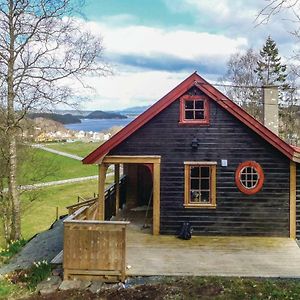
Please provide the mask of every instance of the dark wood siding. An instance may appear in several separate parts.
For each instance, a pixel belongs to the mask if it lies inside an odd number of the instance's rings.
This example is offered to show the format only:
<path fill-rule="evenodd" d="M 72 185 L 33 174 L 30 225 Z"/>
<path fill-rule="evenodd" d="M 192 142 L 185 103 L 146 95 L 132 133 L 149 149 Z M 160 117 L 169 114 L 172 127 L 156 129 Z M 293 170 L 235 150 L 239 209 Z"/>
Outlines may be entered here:
<path fill-rule="evenodd" d="M 195 234 L 210 235 L 289 236 L 289 161 L 286 157 L 213 101 L 209 100 L 210 112 L 210 126 L 184 125 L 179 125 L 179 100 L 177 100 L 117 147 L 109 154 L 130 155 L 162 155 L 161 174 L 161 234 L 175 234 L 183 221 L 191 221 Z M 217 161 L 217 209 L 184 208 L 184 161 Z M 265 182 L 261 191 L 254 195 L 248 196 L 240 192 L 235 185 L 234 176 L 238 164 L 247 160 L 254 160 L 261 164 L 265 174 Z M 198 138 L 200 142 L 199 149 L 193 152 L 191 148 L 191 142 L 194 137 Z M 228 167 L 220 167 L 220 159 L 228 159 Z M 194 88 L 190 93 L 202 93 Z"/>
<path fill-rule="evenodd" d="M 299 241 L 300 237 L 300 166 L 299 162 L 296 166 L 296 237 Z"/>

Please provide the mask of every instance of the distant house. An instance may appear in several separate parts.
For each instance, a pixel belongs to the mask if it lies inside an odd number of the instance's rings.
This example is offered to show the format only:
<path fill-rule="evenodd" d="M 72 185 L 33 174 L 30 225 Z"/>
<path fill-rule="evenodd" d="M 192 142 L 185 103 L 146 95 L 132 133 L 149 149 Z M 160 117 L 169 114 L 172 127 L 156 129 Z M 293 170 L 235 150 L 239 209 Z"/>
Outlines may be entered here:
<path fill-rule="evenodd" d="M 102 214 L 101 218 L 105 219 L 104 192 L 104 179 L 108 165 L 115 164 L 117 171 L 119 164 L 124 164 L 124 172 L 127 176 L 127 194 L 126 203 L 129 207 L 146 205 L 153 194 L 153 219 L 152 228 L 154 234 L 175 234 L 184 222 L 190 222 L 194 230 L 194 234 L 205 235 L 226 235 L 300 237 L 300 149 L 289 145 L 282 140 L 273 132 L 255 119 L 197 74 L 193 73 L 179 85 L 83 160 L 84 164 L 100 164 L 100 193 L 99 198 Z M 265 109 L 266 124 L 273 130 L 274 125 L 276 130 L 276 120 L 266 120 L 274 113 L 268 113 L 266 104 Z"/>

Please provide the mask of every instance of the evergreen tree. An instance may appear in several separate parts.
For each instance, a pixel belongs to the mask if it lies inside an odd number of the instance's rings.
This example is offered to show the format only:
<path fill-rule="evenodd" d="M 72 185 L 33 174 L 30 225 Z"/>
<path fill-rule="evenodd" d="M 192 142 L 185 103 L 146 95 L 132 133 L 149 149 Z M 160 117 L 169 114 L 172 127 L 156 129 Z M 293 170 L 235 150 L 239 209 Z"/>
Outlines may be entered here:
<path fill-rule="evenodd" d="M 286 69 L 287 69 L 286 65 L 281 63 L 281 58 L 279 55 L 278 48 L 274 40 L 273 41 L 270 36 L 267 39 L 265 44 L 260 52 L 260 57 L 257 62 L 257 66 L 255 70 L 262 85 L 284 85 L 287 77 Z"/>

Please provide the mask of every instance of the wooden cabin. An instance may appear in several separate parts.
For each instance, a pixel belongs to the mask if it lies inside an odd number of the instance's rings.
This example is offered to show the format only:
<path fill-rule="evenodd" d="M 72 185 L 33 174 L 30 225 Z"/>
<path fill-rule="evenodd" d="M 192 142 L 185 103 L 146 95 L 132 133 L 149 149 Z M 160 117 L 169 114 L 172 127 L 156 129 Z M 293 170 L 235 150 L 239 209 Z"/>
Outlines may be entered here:
<path fill-rule="evenodd" d="M 152 234 L 176 234 L 184 222 L 190 222 L 193 228 L 193 235 L 204 235 L 271 236 L 300 238 L 300 149 L 287 144 L 275 134 L 197 74 L 194 73 L 186 79 L 142 114 L 85 158 L 83 164 L 99 164 L 99 198 L 98 219 L 106 220 L 104 188 L 105 175 L 109 165 L 114 164 L 116 182 L 119 182 L 119 168 L 122 164 L 127 183 L 125 205 L 129 207 L 148 205 L 151 198 L 152 214 Z M 116 211 L 122 206 L 117 194 Z"/>

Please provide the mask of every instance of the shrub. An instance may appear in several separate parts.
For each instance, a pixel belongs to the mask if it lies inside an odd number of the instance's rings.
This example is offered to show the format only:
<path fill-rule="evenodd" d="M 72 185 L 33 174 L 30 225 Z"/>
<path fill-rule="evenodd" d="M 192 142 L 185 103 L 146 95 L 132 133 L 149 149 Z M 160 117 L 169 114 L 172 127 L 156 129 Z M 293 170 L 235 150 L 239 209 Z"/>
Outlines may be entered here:
<path fill-rule="evenodd" d="M 32 290 L 36 288 L 37 284 L 42 281 L 49 277 L 51 273 L 51 266 L 46 260 L 39 262 L 34 262 L 33 266 L 32 266 L 24 276 L 23 281 L 26 282 L 28 288 Z"/>
<path fill-rule="evenodd" d="M 19 239 L 21 240 L 10 241 L 7 246 L 8 247 L 0 249 L 0 258 L 2 262 L 6 262 L 13 256 L 19 252 L 24 247 L 27 242 L 25 239 Z"/>

